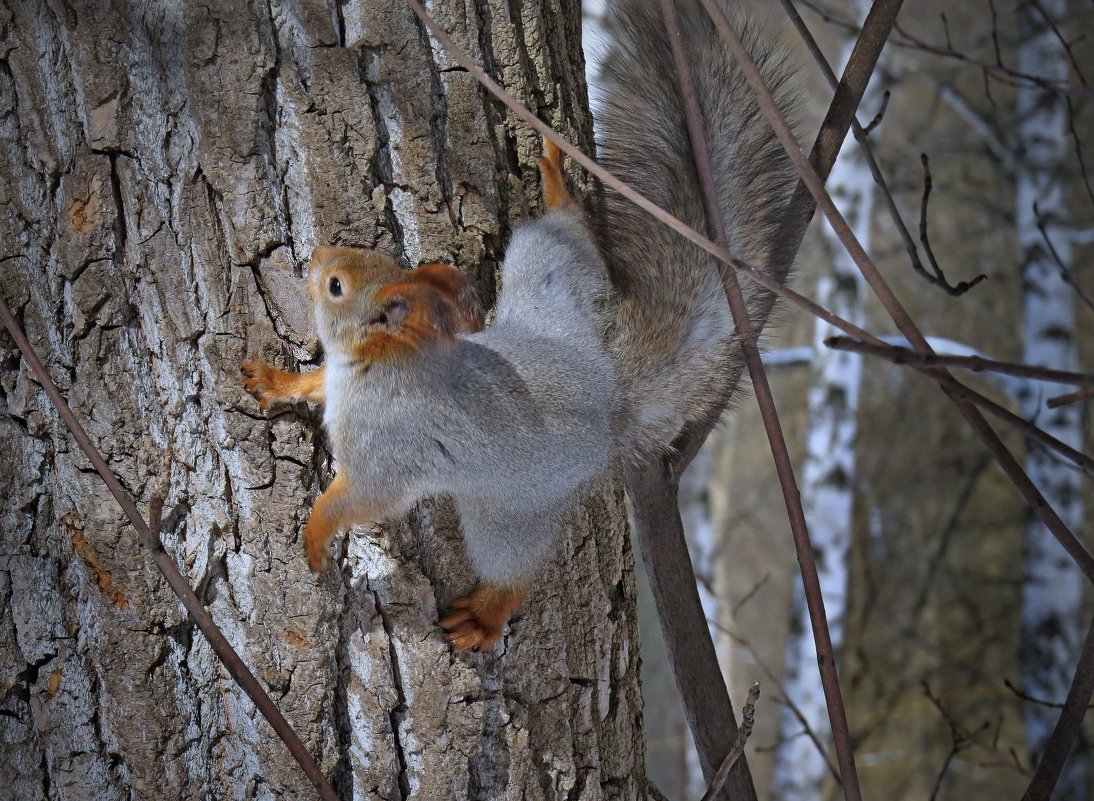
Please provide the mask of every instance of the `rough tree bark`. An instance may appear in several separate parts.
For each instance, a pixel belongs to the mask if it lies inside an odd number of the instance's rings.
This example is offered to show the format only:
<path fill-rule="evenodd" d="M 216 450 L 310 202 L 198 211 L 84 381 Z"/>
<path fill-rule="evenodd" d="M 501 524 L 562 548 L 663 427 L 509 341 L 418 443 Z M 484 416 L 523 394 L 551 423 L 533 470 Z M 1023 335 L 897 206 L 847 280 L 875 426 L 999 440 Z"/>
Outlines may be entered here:
<path fill-rule="evenodd" d="M 1017 123 L 1020 149 L 1016 161 L 1016 212 L 1023 300 L 1023 360 L 1031 364 L 1077 370 L 1075 293 L 1060 268 L 1071 269 L 1072 247 L 1067 237 L 1069 177 L 1068 107 L 1062 94 L 1022 83 L 1016 91 Z M 1084 637 L 1083 578 L 1077 565 L 1067 556 L 1049 532 L 1030 512 L 1027 527 L 1027 556 L 1022 609 L 1022 666 L 1025 691 L 1038 698 L 1060 703 L 1066 697 Z M 1068 8 L 1066 0 L 1047 0 L 1019 8 L 1019 70 L 1065 84 L 1069 77 L 1068 53 L 1049 21 L 1064 25 Z M 1026 468 L 1043 495 L 1073 532 L 1080 536 L 1083 522 L 1083 476 L 1053 454 L 1031 442 L 1027 445 Z M 1049 410 L 1044 401 L 1074 388 L 1026 381 L 1018 394 L 1023 415 L 1057 438 L 1079 449 L 1083 443 L 1082 410 L 1080 403 Z M 1056 796 L 1061 799 L 1088 799 L 1092 769 L 1089 746 L 1084 740 L 1072 754 L 1057 785 Z M 1059 715 L 1058 709 L 1037 704 L 1026 705 L 1027 738 L 1033 759 L 1038 761 Z M 1038 216 L 1048 227 L 1057 254 L 1052 254 L 1039 227 Z"/>
<path fill-rule="evenodd" d="M 825 348 L 824 339 L 840 332 L 818 319 L 813 332 L 813 382 L 808 395 L 808 423 L 801 492 L 810 531 L 834 649 L 842 648 L 848 589 L 855 482 L 855 447 L 862 366 L 860 355 Z M 780 714 L 779 745 L 776 751 L 772 795 L 781 801 L 820 801 L 829 772 L 827 760 L 805 731 L 798 713 L 823 744 L 829 744 L 831 728 L 817 664 L 817 651 L 808 620 L 803 587 L 799 581 L 794 587 L 783 687 L 795 710 L 785 704 Z M 869 247 L 876 186 L 857 141 L 848 136 L 826 184 L 865 249 Z M 817 281 L 817 302 L 843 318 L 861 326 L 863 314 L 864 279 L 830 227 L 825 224 L 822 231 L 832 256 Z M 881 83 L 876 77 L 868 84 L 861 106 L 867 114 L 873 113 L 881 98 Z M 852 4 L 857 20 L 865 19 L 871 3 L 857 0 Z M 845 64 L 856 42 L 854 35 L 845 44 L 840 64 Z"/>
<path fill-rule="evenodd" d="M 436 630 L 437 610 L 472 583 L 451 511 L 443 501 L 422 504 L 407 523 L 378 533 L 357 529 L 342 546 L 340 568 L 316 577 L 308 573 L 299 537 L 310 503 L 330 476 L 330 459 L 315 413 L 263 415 L 241 388 L 237 367 L 248 356 L 291 366 L 319 361 L 301 270 L 315 244 L 334 243 L 382 249 L 410 264 L 447 260 L 474 274 L 488 299 L 506 233 L 536 205 L 538 138 L 512 120 L 430 42 L 401 0 L 41 3 L 0 4 L 0 288 L 93 438 L 133 495 L 146 504 L 163 480 L 165 455 L 172 454 L 164 541 L 223 628 L 347 799 L 638 798 L 644 789 L 633 575 L 618 481 L 580 507 L 553 562 L 497 655 L 453 655 Z M 310 784 L 190 623 L 5 337 L 0 337 L 0 694 L 0 799 L 313 798 Z M 591 149 L 577 1 L 480 0 L 435 5 L 441 24 L 525 102 Z"/>

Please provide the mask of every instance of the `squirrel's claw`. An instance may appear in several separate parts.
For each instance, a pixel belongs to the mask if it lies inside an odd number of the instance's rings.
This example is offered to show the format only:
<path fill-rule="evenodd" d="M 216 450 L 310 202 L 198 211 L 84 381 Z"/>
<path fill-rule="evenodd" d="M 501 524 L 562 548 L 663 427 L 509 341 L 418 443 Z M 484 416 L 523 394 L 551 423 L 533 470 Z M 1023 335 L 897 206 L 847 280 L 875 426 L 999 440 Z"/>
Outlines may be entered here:
<path fill-rule="evenodd" d="M 471 610 L 463 609 L 448 615 L 440 622 L 440 627 L 446 631 L 446 640 L 457 650 L 469 650 L 484 651 L 493 649 L 501 638 L 502 626 L 489 629 L 480 621 L 476 618 Z"/>
<path fill-rule="evenodd" d="M 308 552 L 308 559 L 309 569 L 314 573 L 323 573 L 330 565 L 331 560 L 329 554 L 315 554 Z"/>
<path fill-rule="evenodd" d="M 261 408 L 266 411 L 273 402 L 286 402 L 293 403 L 303 400 L 314 403 L 323 403 L 325 399 L 325 368 L 321 368 L 304 373 L 283 371 L 273 367 L 261 360 L 242 364 L 241 371 L 246 378 L 244 388 L 257 399 Z"/>
<path fill-rule="evenodd" d="M 305 545 L 309 569 L 314 573 L 321 573 L 331 565 L 330 544 L 329 536 L 325 538 L 315 535 L 309 526 L 305 531 Z"/>
<path fill-rule="evenodd" d="M 245 390 L 257 400 L 261 409 L 265 410 L 269 408 L 270 402 L 269 394 L 272 387 L 272 381 L 274 369 L 264 362 L 249 362 L 242 365 L 241 372 L 246 378 L 244 385 Z"/>

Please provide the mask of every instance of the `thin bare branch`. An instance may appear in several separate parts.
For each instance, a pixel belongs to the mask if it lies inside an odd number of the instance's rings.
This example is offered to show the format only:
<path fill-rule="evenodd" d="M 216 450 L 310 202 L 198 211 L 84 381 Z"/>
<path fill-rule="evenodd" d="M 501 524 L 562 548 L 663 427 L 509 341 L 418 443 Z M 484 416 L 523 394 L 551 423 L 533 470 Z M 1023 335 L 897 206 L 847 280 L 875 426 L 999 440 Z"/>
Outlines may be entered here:
<path fill-rule="evenodd" d="M 1033 696 L 1021 690 L 1013 684 L 1010 680 L 1005 678 L 1004 685 L 1017 697 L 1024 701 L 1043 707 L 1059 709 L 1063 709 L 1065 705 L 1063 702 L 1055 702 Z M 1094 709 L 1094 705 L 1087 704 L 1087 710 Z"/>
<path fill-rule="evenodd" d="M 801 709 L 788 694 L 779 677 L 766 661 L 762 653 L 747 639 L 716 620 L 708 619 L 707 623 L 728 636 L 735 644 L 745 648 L 760 667 L 766 677 L 777 689 L 776 700 L 787 707 L 802 727 L 803 734 L 810 739 L 837 785 L 841 783 L 838 767 L 833 760 L 831 755 L 809 723 Z M 739 602 L 734 608 L 741 606 Z"/>
<path fill-rule="evenodd" d="M 998 67 L 1003 65 L 1000 42 L 998 32 L 998 14 L 996 9 L 994 0 L 988 0 L 988 4 L 992 19 L 991 34 L 995 58 L 995 63 Z"/>
<path fill-rule="evenodd" d="M 753 682 L 748 693 L 746 702 L 742 710 L 742 720 L 736 740 L 720 766 L 714 779 L 707 791 L 702 797 L 700 801 L 712 801 L 721 790 L 733 766 L 743 753 L 754 726 L 755 720 L 755 705 L 759 697 L 760 687 L 759 682 Z"/>
<path fill-rule="evenodd" d="M 879 110 L 872 119 L 862 130 L 863 135 L 867 136 L 881 124 L 891 98 L 891 91 L 887 89 L 883 92 L 882 100 Z M 856 136 L 859 134 L 856 129 Z"/>
<path fill-rule="evenodd" d="M 832 336 L 823 342 L 827 347 L 837 350 L 861 353 L 884 358 L 897 364 L 954 367 L 979 372 L 986 371 L 1049 382 L 1068 384 L 1083 387 L 1094 387 L 1094 374 L 1067 371 L 1026 364 L 1000 361 L 978 356 L 956 356 L 933 353 L 922 353 L 898 346 L 860 342 L 845 336 Z"/>
<path fill-rule="evenodd" d="M 1030 784 L 1021 801 L 1050 801 L 1064 764 L 1082 730 L 1083 719 L 1094 695 L 1094 621 L 1087 634 L 1071 685 L 1057 724 L 1049 738 Z"/>
<path fill-rule="evenodd" d="M 1045 23 L 1052 31 L 1060 43 L 1065 52 L 1075 74 L 1084 88 L 1090 88 L 1085 75 L 1073 51 L 1071 44 L 1062 33 L 1056 22 L 1043 6 L 1040 0 L 1029 0 L 1030 4 L 1041 16 Z"/>
<path fill-rule="evenodd" d="M 990 721 L 986 721 L 975 730 L 971 730 L 959 723 L 947 709 L 940 698 L 934 694 L 928 683 L 924 680 L 921 685 L 927 697 L 940 713 L 950 729 L 951 739 L 951 747 L 936 777 L 929 801 L 936 801 L 940 794 L 944 780 L 954 759 L 963 751 L 976 745 L 978 737 L 990 728 Z"/>
<path fill-rule="evenodd" d="M 1094 388 L 1088 388 L 1082 390 L 1057 396 L 1047 400 L 1047 406 L 1053 409 L 1058 408 L 1076 403 L 1094 399 Z"/>
<path fill-rule="evenodd" d="M 732 615 L 737 615 L 759 592 L 767 583 L 771 577 L 771 572 L 768 571 L 757 581 L 753 585 L 740 599 L 733 603 L 731 610 Z"/>
<path fill-rule="evenodd" d="M 1094 311 L 1094 301 L 1076 282 L 1070 268 L 1063 260 L 1049 234 L 1047 221 L 1042 216 L 1035 200 L 1033 207 L 1037 227 L 1048 250 L 1060 272 L 1061 277 L 1073 290 L 1082 302 L 1090 309 Z"/>
<path fill-rule="evenodd" d="M 980 274 L 970 281 L 962 281 L 955 285 L 951 285 L 946 278 L 937 260 L 930 242 L 928 232 L 928 207 L 930 195 L 933 187 L 933 181 L 929 163 L 929 156 L 925 153 L 921 153 L 921 160 L 924 177 L 924 186 L 921 205 L 920 222 L 920 241 L 923 247 L 934 274 L 928 274 L 919 264 L 917 272 L 929 282 L 941 287 L 949 294 L 956 297 L 963 294 L 987 278 L 986 274 Z"/>
<path fill-rule="evenodd" d="M 987 412 L 1026 436 L 1071 461 L 1088 476 L 1094 476 L 1094 458 L 1062 441 L 1025 419 L 949 376 L 940 379 L 938 372 L 932 372 L 929 368 L 923 372 L 938 381 L 943 389 Z M 1077 562 L 1089 580 L 1094 584 L 1094 558 L 1081 542 L 1067 529 L 1065 535 L 1058 539 L 1064 548 Z M 1050 508 L 1047 512 L 1056 513 Z"/>

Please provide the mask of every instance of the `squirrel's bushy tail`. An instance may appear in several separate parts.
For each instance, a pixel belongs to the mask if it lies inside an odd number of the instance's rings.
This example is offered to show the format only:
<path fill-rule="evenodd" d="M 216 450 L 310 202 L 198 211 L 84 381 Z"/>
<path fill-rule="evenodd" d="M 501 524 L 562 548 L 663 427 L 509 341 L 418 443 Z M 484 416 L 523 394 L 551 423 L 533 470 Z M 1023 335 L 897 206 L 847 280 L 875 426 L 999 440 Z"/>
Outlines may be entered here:
<path fill-rule="evenodd" d="M 715 259 L 608 189 L 598 234 L 618 297 L 618 313 L 607 341 L 617 365 L 630 411 L 624 444 L 637 458 L 669 448 L 685 427 L 712 422 L 731 400 L 741 378 L 744 364 Z M 607 27 L 611 42 L 602 67 L 597 113 L 599 162 L 666 210 L 701 232 L 708 233 L 699 179 L 694 163 L 671 52 L 657 0 L 610 0 Z M 792 166 L 761 113 L 749 87 L 697 0 L 677 0 L 689 57 L 703 110 L 714 176 L 731 250 L 741 259 L 785 280 L 791 264 L 772 262 L 780 241 L 783 216 L 794 185 Z M 759 43 L 747 23 L 730 13 L 783 109 L 791 105 L 785 54 Z M 742 287 L 756 331 L 763 327 L 775 297 L 742 279 Z"/>

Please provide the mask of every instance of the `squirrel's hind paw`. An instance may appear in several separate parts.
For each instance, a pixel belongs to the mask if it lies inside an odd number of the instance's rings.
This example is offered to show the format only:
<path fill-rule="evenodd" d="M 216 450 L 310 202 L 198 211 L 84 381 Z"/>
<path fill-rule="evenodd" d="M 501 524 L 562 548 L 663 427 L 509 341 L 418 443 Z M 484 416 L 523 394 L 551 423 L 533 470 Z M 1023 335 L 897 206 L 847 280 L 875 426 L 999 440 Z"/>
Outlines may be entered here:
<path fill-rule="evenodd" d="M 471 650 L 484 651 L 493 649 L 500 640 L 503 629 L 511 614 L 526 597 L 528 590 L 526 586 L 511 587 L 482 583 L 468 595 L 455 599 L 448 614 L 440 622 L 439 626 L 447 632 L 446 639 L 457 650 Z"/>
<path fill-rule="evenodd" d="M 305 529 L 304 541 L 309 569 L 314 573 L 320 573 L 326 570 L 331 564 L 331 544 L 334 534 L 333 528 L 329 526 L 325 527 L 320 524 L 324 521 L 322 515 L 314 512 Z"/>
<path fill-rule="evenodd" d="M 322 573 L 330 566 L 331 558 L 329 551 L 324 552 L 316 551 L 309 547 L 307 554 L 307 558 L 310 571 L 314 573 Z"/>
<path fill-rule="evenodd" d="M 538 162 L 541 178 L 544 203 L 548 210 L 559 208 L 574 204 L 574 200 L 567 190 L 564 176 L 562 169 L 564 155 L 557 145 L 549 139 L 544 139 L 544 153 Z"/>

